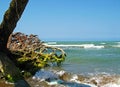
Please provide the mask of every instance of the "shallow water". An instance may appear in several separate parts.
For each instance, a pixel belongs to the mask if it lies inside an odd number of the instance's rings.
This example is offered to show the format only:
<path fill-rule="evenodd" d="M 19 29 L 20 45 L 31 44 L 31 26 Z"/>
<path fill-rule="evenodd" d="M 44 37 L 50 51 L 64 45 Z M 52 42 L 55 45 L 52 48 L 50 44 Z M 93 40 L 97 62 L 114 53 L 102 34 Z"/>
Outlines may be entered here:
<path fill-rule="evenodd" d="M 67 72 L 79 73 L 77 74 L 85 73 L 83 74 L 92 73 L 97 73 L 104 72 L 114 74 L 120 74 L 120 43 L 118 42 L 81 42 L 77 41 L 79 42 L 56 42 L 57 46 L 63 48 L 67 54 L 67 56 L 66 60 L 63 65 L 62 67 L 63 69 L 69 71 Z"/>
<path fill-rule="evenodd" d="M 43 76 L 42 78 L 43 80 L 44 75 L 46 75 L 45 78 L 49 77 L 50 76 L 54 77 L 54 74 L 56 77 L 56 73 L 58 77 L 53 83 L 56 83 L 59 79 L 65 82 L 61 83 L 57 83 L 58 84 L 53 86 L 58 87 L 120 87 L 120 42 L 114 41 L 105 42 L 105 41 L 98 42 L 92 41 L 94 42 L 81 42 L 77 41 L 75 42 L 53 42 L 55 43 L 48 42 L 47 44 L 51 46 L 56 46 L 62 48 L 67 53 L 67 57 L 65 61 L 61 67 L 49 67 L 44 69 L 46 70 L 42 75 Z M 41 80 L 41 76 L 41 72 L 37 72 L 35 75 L 35 78 L 29 81 L 29 82 L 37 80 Z M 48 85 L 48 81 L 44 80 L 46 85 L 51 87 L 54 85 L 51 86 L 50 83 Z M 59 75 L 55 72 L 60 72 L 64 71 L 65 73 L 66 74 L 62 73 L 62 75 Z M 53 74 L 51 74 L 50 75 L 51 69 Z M 45 85 L 44 87 L 46 87 Z"/>

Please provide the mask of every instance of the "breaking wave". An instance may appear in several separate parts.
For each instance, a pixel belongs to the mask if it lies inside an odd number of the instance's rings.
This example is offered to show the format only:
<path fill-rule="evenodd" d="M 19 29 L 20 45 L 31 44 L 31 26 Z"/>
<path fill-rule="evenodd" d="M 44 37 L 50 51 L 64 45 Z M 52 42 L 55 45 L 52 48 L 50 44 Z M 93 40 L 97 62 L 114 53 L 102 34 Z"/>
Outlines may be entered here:
<path fill-rule="evenodd" d="M 103 73 L 95 74 L 90 74 L 87 76 L 75 74 L 69 73 L 63 70 L 41 70 L 37 72 L 36 73 L 33 77 L 33 81 L 34 80 L 44 81 L 51 87 L 54 85 L 57 85 L 54 87 L 120 87 L 120 76 L 116 75 L 112 75 L 104 72 Z"/>
<path fill-rule="evenodd" d="M 105 47 L 103 45 L 99 45 L 89 44 L 84 44 L 78 45 L 74 44 L 70 45 L 61 44 L 59 45 L 49 45 L 49 46 L 62 47 L 78 47 L 87 49 L 91 48 L 96 49 L 100 49 Z"/>
<path fill-rule="evenodd" d="M 112 46 L 112 47 L 119 48 L 120 48 L 120 42 L 116 42 L 117 44 Z"/>
<path fill-rule="evenodd" d="M 91 49 L 98 49 L 109 48 L 113 47 L 111 48 L 120 48 L 120 42 L 115 42 L 112 44 L 108 42 L 108 43 L 105 42 L 101 42 L 96 44 L 91 43 L 93 44 L 89 43 L 84 44 L 86 43 L 80 44 L 81 43 L 77 44 L 79 43 L 74 44 L 76 43 L 72 44 L 74 43 L 70 44 L 71 43 L 67 44 L 62 43 L 58 42 L 60 43 L 56 42 L 49 42 L 45 43 L 45 45 L 59 47 L 64 47 L 62 48 L 67 47 L 71 48 L 74 47 L 78 48 L 76 47 L 80 48 Z"/>
<path fill-rule="evenodd" d="M 116 45 L 114 45 L 111 47 L 120 48 L 120 44 Z"/>

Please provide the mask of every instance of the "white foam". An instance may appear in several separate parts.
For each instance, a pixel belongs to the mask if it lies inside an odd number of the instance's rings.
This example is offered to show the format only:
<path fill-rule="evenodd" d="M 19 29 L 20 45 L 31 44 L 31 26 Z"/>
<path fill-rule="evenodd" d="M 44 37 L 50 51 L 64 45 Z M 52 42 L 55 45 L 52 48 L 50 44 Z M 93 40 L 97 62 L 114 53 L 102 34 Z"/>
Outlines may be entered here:
<path fill-rule="evenodd" d="M 59 83 L 57 81 L 53 81 L 51 82 L 47 82 L 48 85 L 57 85 Z"/>
<path fill-rule="evenodd" d="M 57 44 L 57 42 L 47 42 L 48 45 L 55 44 Z"/>
<path fill-rule="evenodd" d="M 91 87 L 99 87 L 93 84 L 84 83 L 82 84 L 89 85 Z"/>
<path fill-rule="evenodd" d="M 61 44 L 59 45 L 47 45 L 49 46 L 62 47 L 78 47 L 87 49 L 90 48 L 95 48 L 100 49 L 105 47 L 102 45 L 97 45 L 91 44 L 87 44 L 75 45 L 76 44 L 69 45 L 65 45 Z"/>
<path fill-rule="evenodd" d="M 54 79 L 49 82 L 46 81 L 48 85 L 60 85 L 61 83 L 65 83 L 67 85 L 73 85 L 69 87 L 78 87 L 80 86 L 79 85 L 84 84 L 82 85 L 87 85 L 86 87 L 88 86 L 93 87 L 120 87 L 120 79 L 118 76 L 117 79 L 115 75 L 115 77 L 111 77 L 111 76 L 110 74 L 105 72 L 93 74 L 88 74 L 91 76 L 87 76 L 90 78 L 84 78 L 84 81 L 80 81 L 79 78 L 80 77 L 76 74 L 71 74 L 71 77 L 69 78 L 69 82 L 64 81 L 59 78 L 59 76 L 63 75 L 63 74 L 67 72 L 63 70 L 59 71 L 54 71 L 44 70 L 44 69 L 37 72 L 36 73 L 34 77 L 33 75 L 33 80 L 36 80 L 34 79 L 41 81 L 43 81 L 48 78 L 56 78 L 58 79 Z M 104 82 L 108 77 L 109 81 L 107 83 L 103 84 L 100 83 L 104 83 Z M 95 84 L 94 85 L 93 81 L 96 81 L 94 82 L 98 84 Z M 69 83 L 73 83 L 74 84 L 69 84 Z M 81 86 L 80 87 L 84 87 L 85 86 Z"/>
<path fill-rule="evenodd" d="M 100 87 L 120 87 L 120 85 L 112 83 L 107 83 L 109 84 L 106 84 Z"/>
<path fill-rule="evenodd" d="M 107 44 L 105 43 L 99 43 L 102 44 Z"/>
<path fill-rule="evenodd" d="M 93 84 L 83 83 L 90 86 L 91 87 L 120 87 L 120 85 L 113 83 L 109 83 L 101 86 L 97 86 Z"/>
<path fill-rule="evenodd" d="M 116 42 L 117 44 L 116 45 L 112 45 L 112 47 L 120 48 L 120 42 Z"/>
<path fill-rule="evenodd" d="M 85 43 L 84 48 L 88 48 L 86 49 L 91 48 L 95 48 L 100 49 L 105 47 L 102 45 L 97 46 L 93 44 L 86 44 Z"/>
<path fill-rule="evenodd" d="M 71 81 L 77 81 L 78 77 L 75 73 L 70 80 Z"/>
<path fill-rule="evenodd" d="M 65 71 L 61 70 L 62 71 L 56 72 L 54 73 L 57 74 L 58 76 L 62 76 L 64 73 L 65 75 Z"/>
<path fill-rule="evenodd" d="M 47 45 L 49 46 L 62 47 L 82 47 L 84 45 L 65 45 L 61 44 L 59 45 Z"/>
<path fill-rule="evenodd" d="M 44 80 L 49 78 L 50 79 L 54 79 L 55 77 L 55 79 L 59 77 L 57 75 L 50 71 L 42 70 L 41 70 L 37 72 L 36 73 L 33 77 L 33 79 L 42 80 Z"/>
<path fill-rule="evenodd" d="M 116 45 L 111 46 L 113 47 L 120 48 L 120 44 Z"/>

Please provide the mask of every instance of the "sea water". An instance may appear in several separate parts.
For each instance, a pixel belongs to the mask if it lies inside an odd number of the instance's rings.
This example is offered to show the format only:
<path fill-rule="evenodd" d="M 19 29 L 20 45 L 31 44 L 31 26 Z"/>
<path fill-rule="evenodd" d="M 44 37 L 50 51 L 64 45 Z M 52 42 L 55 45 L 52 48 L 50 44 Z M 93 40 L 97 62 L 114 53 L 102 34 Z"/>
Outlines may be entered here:
<path fill-rule="evenodd" d="M 75 84 L 71 84 L 67 83 L 68 84 L 66 85 L 70 85 L 65 87 L 82 87 L 80 86 L 70 86 L 73 85 L 77 85 L 77 82 L 84 83 L 82 84 L 86 84 L 90 87 L 120 87 L 120 42 L 118 41 L 57 41 L 53 42 L 47 42 L 46 44 L 50 46 L 53 46 L 61 48 L 66 52 L 67 56 L 64 62 L 61 67 L 54 67 L 48 68 L 47 73 L 45 70 L 45 76 L 46 76 L 49 71 L 52 72 L 49 70 L 53 69 L 55 70 L 54 72 L 57 72 L 58 70 L 58 73 L 62 71 L 67 72 L 66 77 L 64 77 L 68 79 L 68 81 L 66 82 L 71 82 L 72 79 L 72 82 L 75 82 Z M 41 71 L 37 73 L 34 75 L 38 78 L 42 76 L 38 76 L 41 75 Z M 83 78 L 83 81 L 77 80 Z M 69 74 L 69 73 L 72 73 L 70 77 Z M 53 74 L 52 75 L 50 74 L 49 76 L 52 76 Z M 81 86 L 84 87 L 88 87 L 86 86 Z M 42 71 L 43 74 L 44 72 L 44 71 Z M 43 78 L 44 76 L 44 75 L 42 75 Z M 82 75 L 82 78 L 81 76 L 78 75 Z M 74 78 L 77 77 L 77 79 Z M 55 74 L 57 73 L 53 73 Z"/>
<path fill-rule="evenodd" d="M 61 48 L 66 52 L 67 56 L 65 61 L 62 66 L 63 69 L 69 72 L 78 73 L 76 74 L 83 73 L 81 74 L 98 73 L 104 73 L 102 72 L 113 74 L 120 74 L 120 42 L 116 41 L 85 41 L 87 42 L 83 41 L 84 42 L 78 41 L 61 41 L 59 42 L 53 42 L 56 44 L 49 44 L 49 42 L 48 41 L 48 45 L 56 46 Z"/>

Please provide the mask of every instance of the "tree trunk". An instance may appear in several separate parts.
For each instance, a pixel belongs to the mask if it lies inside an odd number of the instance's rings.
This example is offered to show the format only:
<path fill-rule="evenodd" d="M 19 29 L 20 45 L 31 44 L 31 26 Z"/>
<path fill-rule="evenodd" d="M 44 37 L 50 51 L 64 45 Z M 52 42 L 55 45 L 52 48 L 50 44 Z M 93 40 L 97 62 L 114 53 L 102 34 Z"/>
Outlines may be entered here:
<path fill-rule="evenodd" d="M 15 81 L 19 81 L 19 80 L 23 79 L 22 75 L 21 75 L 19 70 L 10 59 L 9 51 L 7 51 L 7 45 L 8 39 L 10 35 L 13 31 L 15 29 L 16 25 L 22 14 L 28 2 L 28 0 L 12 0 L 10 4 L 10 6 L 6 12 L 5 12 L 3 20 L 1 24 L 0 25 L 0 70 L 4 75 L 7 78 L 11 80 L 11 79 Z M 26 85 L 22 86 L 24 85 L 20 86 L 20 85 L 16 87 L 29 87 L 29 85 Z M 27 84 L 25 81 L 24 82 Z"/>
<path fill-rule="evenodd" d="M 7 46 L 8 39 L 10 35 L 13 31 L 15 29 L 16 25 L 22 14 L 27 4 L 28 0 L 12 0 L 10 4 L 10 5 L 9 9 L 5 12 L 3 20 L 0 26 L 0 49 L 1 51 L 6 50 Z"/>

